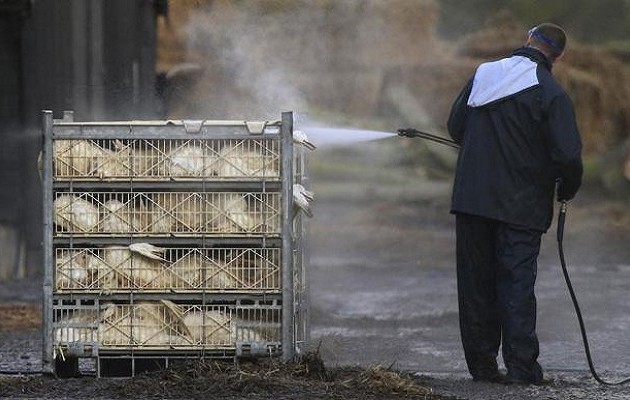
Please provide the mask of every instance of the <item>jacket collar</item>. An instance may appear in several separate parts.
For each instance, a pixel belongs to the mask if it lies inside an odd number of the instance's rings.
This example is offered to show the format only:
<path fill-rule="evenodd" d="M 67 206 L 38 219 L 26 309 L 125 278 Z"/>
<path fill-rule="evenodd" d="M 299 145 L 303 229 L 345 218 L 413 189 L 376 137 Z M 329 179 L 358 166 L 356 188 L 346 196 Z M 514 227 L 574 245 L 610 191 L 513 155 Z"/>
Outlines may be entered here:
<path fill-rule="evenodd" d="M 550 71 L 552 70 L 552 65 L 544 54 L 540 51 L 534 48 L 530 47 L 521 47 L 513 52 L 511 56 L 522 56 L 526 57 L 539 64 L 541 64 Z"/>

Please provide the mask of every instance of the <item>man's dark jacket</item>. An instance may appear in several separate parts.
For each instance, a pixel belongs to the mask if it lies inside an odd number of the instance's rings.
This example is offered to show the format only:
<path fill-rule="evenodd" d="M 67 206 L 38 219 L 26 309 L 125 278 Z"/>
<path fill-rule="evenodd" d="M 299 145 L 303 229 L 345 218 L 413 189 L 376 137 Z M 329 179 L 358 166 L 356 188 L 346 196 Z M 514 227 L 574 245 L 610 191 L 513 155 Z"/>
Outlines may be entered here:
<path fill-rule="evenodd" d="M 558 193 L 559 200 L 570 200 L 580 187 L 582 177 L 581 144 L 571 100 L 551 74 L 551 65 L 543 54 L 535 49 L 527 47 L 516 50 L 510 57 L 480 65 L 472 78 L 454 102 L 448 122 L 448 129 L 452 138 L 461 145 L 454 184 L 452 200 L 452 212 L 472 214 L 543 231 L 548 229 L 552 221 L 555 181 L 560 178 Z"/>

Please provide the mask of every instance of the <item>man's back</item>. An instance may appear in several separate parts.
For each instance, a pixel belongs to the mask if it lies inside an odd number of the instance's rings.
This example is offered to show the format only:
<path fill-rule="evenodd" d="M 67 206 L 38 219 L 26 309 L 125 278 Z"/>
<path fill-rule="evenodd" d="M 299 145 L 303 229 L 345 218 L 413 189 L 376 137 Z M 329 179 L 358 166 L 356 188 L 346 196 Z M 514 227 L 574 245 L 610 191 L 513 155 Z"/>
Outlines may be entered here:
<path fill-rule="evenodd" d="M 529 48 L 523 48 L 516 51 L 511 57 L 480 65 L 474 77 L 455 104 L 449 122 L 449 131 L 454 139 L 462 144 L 454 186 L 452 211 L 477 215 L 544 231 L 550 226 L 553 208 L 553 191 L 558 171 L 554 167 L 559 164 L 576 164 L 580 157 L 581 144 L 570 99 L 550 74 L 550 66 L 542 52 Z M 581 162 L 579 167 L 574 167 L 573 174 L 581 173 Z"/>

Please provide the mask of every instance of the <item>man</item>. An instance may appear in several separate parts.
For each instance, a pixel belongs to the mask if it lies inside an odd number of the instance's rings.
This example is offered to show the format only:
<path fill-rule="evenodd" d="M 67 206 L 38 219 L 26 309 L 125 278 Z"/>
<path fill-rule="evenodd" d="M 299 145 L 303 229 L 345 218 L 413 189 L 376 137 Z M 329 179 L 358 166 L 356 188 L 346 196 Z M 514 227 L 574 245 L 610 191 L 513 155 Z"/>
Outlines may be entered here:
<path fill-rule="evenodd" d="M 553 215 L 554 189 L 560 202 L 574 197 L 582 181 L 581 143 L 571 100 L 551 74 L 552 65 L 563 56 L 566 42 L 565 32 L 557 25 L 545 22 L 529 31 L 525 46 L 516 50 L 510 57 L 480 65 L 453 105 L 448 122 L 449 135 L 461 146 L 452 195 L 452 213 L 456 214 L 458 296 L 461 336 L 468 368 L 474 380 L 522 384 L 542 384 L 543 371 L 538 362 L 539 346 L 536 334 L 536 300 L 534 290 L 541 236 L 549 228 Z M 507 372 L 505 377 L 499 373 L 496 359 L 500 345 Z"/>

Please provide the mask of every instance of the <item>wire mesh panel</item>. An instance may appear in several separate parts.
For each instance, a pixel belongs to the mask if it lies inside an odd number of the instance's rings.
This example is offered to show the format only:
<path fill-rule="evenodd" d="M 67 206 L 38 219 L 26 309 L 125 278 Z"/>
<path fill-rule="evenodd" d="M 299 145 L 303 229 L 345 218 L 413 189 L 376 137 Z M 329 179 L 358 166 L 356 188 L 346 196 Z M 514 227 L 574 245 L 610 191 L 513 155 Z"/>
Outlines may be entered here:
<path fill-rule="evenodd" d="M 166 248 L 154 246 L 148 243 L 138 243 L 128 246 L 108 246 L 101 248 L 66 248 L 60 247 L 55 250 L 55 293 L 118 292 L 138 291 L 155 292 L 235 291 L 277 291 L 281 290 L 280 271 L 280 248 Z"/>
<path fill-rule="evenodd" d="M 240 305 L 236 307 L 234 314 L 235 318 L 233 328 L 233 333 L 235 342 L 263 342 L 270 343 L 274 342 L 279 343 L 281 340 L 282 334 L 281 330 L 282 326 L 281 307 L 275 304 L 254 304 L 250 305 Z"/>
<path fill-rule="evenodd" d="M 53 206 L 55 230 L 55 235 L 126 235 L 131 233 L 153 235 L 252 234 L 261 234 L 278 235 L 280 231 L 280 194 L 276 192 L 60 192 L 55 193 Z"/>
<path fill-rule="evenodd" d="M 62 139 L 53 141 L 54 151 L 54 179 L 59 181 L 70 180 L 89 180 L 122 181 L 131 179 L 142 180 L 159 180 L 212 178 L 216 180 L 229 179 L 261 179 L 276 180 L 280 178 L 280 142 L 276 139 L 194 139 L 186 140 L 164 139 L 101 139 L 97 140 L 79 139 Z"/>
<path fill-rule="evenodd" d="M 196 341 L 194 335 L 191 331 L 197 328 L 195 320 L 188 318 L 184 308 L 170 301 L 163 300 L 159 302 L 141 302 L 134 304 L 106 304 L 101 312 L 101 324 L 100 328 L 101 340 L 101 348 L 128 347 L 146 348 L 167 346 L 168 348 L 189 347 L 208 344 L 214 346 L 228 346 L 232 343 L 229 331 L 231 317 L 229 309 L 225 306 L 197 306 L 200 310 L 200 314 L 203 312 L 213 317 L 212 321 L 216 325 L 213 331 L 212 341 Z"/>
<path fill-rule="evenodd" d="M 108 302 L 100 304 L 76 305 L 55 304 L 53 328 L 55 338 L 54 345 L 60 352 L 71 346 L 85 345 L 96 346 L 101 350 L 126 349 L 147 350 L 170 349 L 192 350 L 224 348 L 234 348 L 237 342 L 246 342 L 279 343 L 281 335 L 281 309 L 275 304 L 258 303 L 248 306 L 205 304 L 198 305 L 180 304 L 166 300 L 159 301 L 142 301 L 132 304 L 119 304 Z"/>
<path fill-rule="evenodd" d="M 93 303 L 84 304 L 78 301 L 70 302 L 54 301 L 53 308 L 52 322 L 54 343 L 57 345 L 74 343 L 95 344 L 99 342 L 98 332 L 99 324 L 99 313 L 96 305 Z"/>

